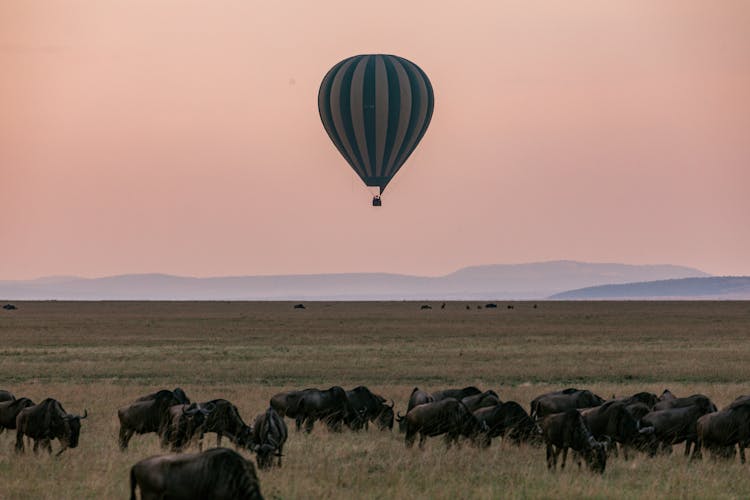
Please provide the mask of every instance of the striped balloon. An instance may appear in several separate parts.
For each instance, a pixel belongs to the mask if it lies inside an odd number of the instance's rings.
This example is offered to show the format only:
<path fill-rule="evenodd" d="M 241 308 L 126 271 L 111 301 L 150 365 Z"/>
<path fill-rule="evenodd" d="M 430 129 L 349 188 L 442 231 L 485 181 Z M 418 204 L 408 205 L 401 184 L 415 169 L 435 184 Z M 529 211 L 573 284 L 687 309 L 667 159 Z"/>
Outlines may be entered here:
<path fill-rule="evenodd" d="M 401 57 L 390 55 L 355 55 L 338 63 L 328 72 L 321 83 L 318 99 L 319 112 L 324 128 L 339 151 L 367 186 L 378 187 L 382 193 L 386 186 L 412 153 L 428 128 L 434 108 L 434 93 L 427 75 L 415 64 Z"/>

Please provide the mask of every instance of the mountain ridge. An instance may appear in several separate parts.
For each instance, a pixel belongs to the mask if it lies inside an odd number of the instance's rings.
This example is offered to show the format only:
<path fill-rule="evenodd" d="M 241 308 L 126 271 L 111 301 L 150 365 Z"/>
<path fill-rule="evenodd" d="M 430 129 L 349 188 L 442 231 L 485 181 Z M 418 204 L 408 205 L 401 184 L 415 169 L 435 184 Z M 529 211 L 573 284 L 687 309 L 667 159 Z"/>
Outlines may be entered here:
<path fill-rule="evenodd" d="M 438 299 L 447 300 L 542 299 L 560 292 L 600 285 L 666 279 L 711 276 L 701 270 L 673 265 L 636 265 L 613 263 L 591 263 L 568 260 L 558 260 L 534 263 L 477 265 L 465 267 L 442 276 L 429 277 L 394 273 L 347 273 L 198 277 L 177 276 L 160 273 L 127 274 L 94 278 L 50 277 L 31 280 L 0 281 L 0 297 L 10 300 L 407 300 Z"/>

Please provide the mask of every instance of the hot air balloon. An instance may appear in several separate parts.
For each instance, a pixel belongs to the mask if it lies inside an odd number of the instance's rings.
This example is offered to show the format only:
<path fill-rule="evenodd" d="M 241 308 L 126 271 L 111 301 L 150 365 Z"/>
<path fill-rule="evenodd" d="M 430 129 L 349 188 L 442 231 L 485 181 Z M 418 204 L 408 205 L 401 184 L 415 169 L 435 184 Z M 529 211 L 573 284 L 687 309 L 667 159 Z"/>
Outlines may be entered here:
<path fill-rule="evenodd" d="M 378 192 L 373 199 L 373 206 L 381 206 L 380 195 L 417 146 L 428 128 L 434 108 L 434 93 L 428 77 L 416 64 L 399 56 L 382 54 L 352 56 L 336 64 L 324 77 L 319 90 L 318 104 L 321 121 L 330 138 L 340 153 L 368 187 L 378 188 Z"/>

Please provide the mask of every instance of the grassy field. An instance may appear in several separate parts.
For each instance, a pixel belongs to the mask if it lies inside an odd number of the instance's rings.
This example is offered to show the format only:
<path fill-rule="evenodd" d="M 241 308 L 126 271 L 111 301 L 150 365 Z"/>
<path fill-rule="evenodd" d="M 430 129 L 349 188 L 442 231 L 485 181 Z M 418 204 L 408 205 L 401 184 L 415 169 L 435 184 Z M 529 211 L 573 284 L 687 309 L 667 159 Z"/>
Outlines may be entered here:
<path fill-rule="evenodd" d="M 420 310 L 419 303 L 308 303 L 306 310 L 294 310 L 291 303 L 21 302 L 17 311 L 0 311 L 0 388 L 38 401 L 49 396 L 60 400 L 70 413 L 90 412 L 83 424 L 80 446 L 57 459 L 30 453 L 20 457 L 13 452 L 14 434 L 0 434 L 0 498 L 128 498 L 128 467 L 145 456 L 161 453 L 155 435 L 135 437 L 126 453 L 118 451 L 116 408 L 158 388 L 182 386 L 193 400 L 202 401 L 222 397 L 235 402 L 247 422 L 267 407 L 270 395 L 295 388 L 364 385 L 393 400 L 402 412 L 413 386 L 433 390 L 454 386 L 475 385 L 496 390 L 503 400 L 515 400 L 526 406 L 538 394 L 570 386 L 588 388 L 604 397 L 646 390 L 659 394 L 666 387 L 678 395 L 705 392 L 721 407 L 750 388 L 750 302 L 564 302 L 514 303 L 514 309 L 476 309 L 477 303 L 448 303 L 445 309 Z M 404 449 L 402 434 L 376 432 L 332 434 L 319 427 L 309 436 L 290 432 L 283 469 L 259 473 L 266 498 L 392 498 L 661 497 L 750 498 L 750 466 L 709 460 L 690 464 L 679 452 L 670 457 L 612 459 L 602 477 L 574 468 L 553 474 L 546 471 L 543 448 L 516 448 L 496 442 L 484 452 L 465 446 L 447 451 L 441 439 L 429 440 L 425 451 Z"/>

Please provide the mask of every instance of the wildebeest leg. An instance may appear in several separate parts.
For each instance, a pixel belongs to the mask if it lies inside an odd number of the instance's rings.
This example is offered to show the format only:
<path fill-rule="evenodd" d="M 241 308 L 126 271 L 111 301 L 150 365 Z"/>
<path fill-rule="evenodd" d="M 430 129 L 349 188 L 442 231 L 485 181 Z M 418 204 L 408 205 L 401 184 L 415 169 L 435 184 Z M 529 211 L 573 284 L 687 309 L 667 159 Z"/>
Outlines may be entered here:
<path fill-rule="evenodd" d="M 698 460 L 702 459 L 702 452 L 701 450 L 702 446 L 702 442 L 699 438 L 696 442 L 692 453 L 691 460 Z"/>
<path fill-rule="evenodd" d="M 419 447 L 420 451 L 424 449 L 424 444 L 426 439 L 426 435 L 424 433 L 420 432 Z"/>
<path fill-rule="evenodd" d="M 222 434 L 223 433 L 219 432 L 217 434 L 217 447 L 219 447 L 221 446 Z"/>
<path fill-rule="evenodd" d="M 39 440 L 34 440 L 33 449 L 34 454 L 38 454 L 39 444 L 40 444 Z"/>
<path fill-rule="evenodd" d="M 120 450 L 123 451 L 128 448 L 129 441 L 132 437 L 134 431 L 123 427 L 121 427 L 119 434 L 119 442 Z"/>
<path fill-rule="evenodd" d="M 405 446 L 410 449 L 413 445 L 415 440 L 416 434 L 415 432 L 410 432 L 410 430 L 407 426 L 405 438 Z"/>
<path fill-rule="evenodd" d="M 568 447 L 563 447 L 562 450 L 562 458 L 561 469 L 562 471 L 565 467 L 567 458 L 568 451 Z"/>
<path fill-rule="evenodd" d="M 685 447 L 684 456 L 687 457 L 690 455 L 691 445 L 693 442 L 693 441 L 689 439 L 685 441 Z"/>
<path fill-rule="evenodd" d="M 302 416 L 298 415 L 295 419 L 295 421 L 296 431 L 299 432 L 301 428 L 304 419 Z"/>
<path fill-rule="evenodd" d="M 24 453 L 24 449 L 23 432 L 19 429 L 18 428 L 17 432 L 15 448 L 16 452 L 20 453 Z"/>
<path fill-rule="evenodd" d="M 743 444 L 742 443 L 738 443 L 739 452 L 741 464 L 745 464 L 745 448 Z"/>
<path fill-rule="evenodd" d="M 619 446 L 621 446 L 623 454 L 623 458 L 626 460 L 629 460 L 629 446 L 623 443 L 620 443 Z M 617 445 L 617 443 L 615 446 L 616 449 Z"/>
<path fill-rule="evenodd" d="M 551 444 L 547 444 L 546 447 L 546 456 L 548 469 L 552 469 L 554 465 L 556 465 L 554 462 L 554 456 L 552 446 Z"/>
<path fill-rule="evenodd" d="M 315 421 L 313 417 L 307 417 L 305 420 L 305 432 L 309 434 L 310 433 L 311 433 L 314 427 L 314 423 Z"/>

